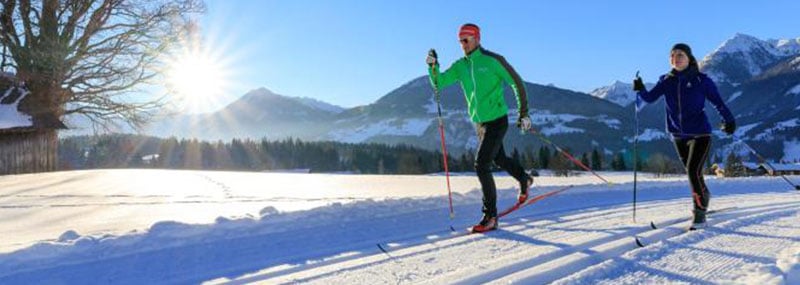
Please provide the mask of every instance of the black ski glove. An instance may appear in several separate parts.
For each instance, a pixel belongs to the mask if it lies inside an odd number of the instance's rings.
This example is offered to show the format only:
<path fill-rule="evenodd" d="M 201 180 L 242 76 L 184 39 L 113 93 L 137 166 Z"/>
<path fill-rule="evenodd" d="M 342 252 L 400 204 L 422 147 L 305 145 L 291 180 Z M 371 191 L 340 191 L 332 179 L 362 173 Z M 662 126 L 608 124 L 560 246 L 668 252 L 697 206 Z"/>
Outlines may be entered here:
<path fill-rule="evenodd" d="M 721 130 L 727 134 L 732 136 L 736 129 L 736 125 L 734 121 L 730 121 L 732 122 L 726 122 L 721 125 Z"/>
<path fill-rule="evenodd" d="M 636 77 L 633 82 L 633 90 L 637 92 L 644 90 L 646 88 L 641 78 L 641 77 L 636 76 Z"/>
<path fill-rule="evenodd" d="M 429 67 L 431 67 L 437 64 L 438 64 L 438 57 L 436 52 L 434 49 L 430 49 L 426 58 L 426 63 L 427 63 Z"/>

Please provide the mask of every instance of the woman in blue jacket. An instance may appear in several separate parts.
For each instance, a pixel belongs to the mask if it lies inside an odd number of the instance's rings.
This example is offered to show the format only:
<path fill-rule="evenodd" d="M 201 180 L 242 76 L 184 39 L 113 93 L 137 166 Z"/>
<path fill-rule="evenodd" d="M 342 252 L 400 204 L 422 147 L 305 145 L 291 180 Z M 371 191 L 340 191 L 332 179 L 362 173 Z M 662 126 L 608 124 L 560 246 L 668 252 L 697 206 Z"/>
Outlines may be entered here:
<path fill-rule="evenodd" d="M 709 151 L 711 139 L 711 127 L 704 111 L 706 99 L 714 106 L 724 121 L 722 130 L 730 136 L 734 133 L 736 126 L 734 117 L 722 100 L 715 84 L 708 76 L 700 72 L 697 62 L 688 45 L 683 43 L 678 43 L 673 46 L 670 53 L 670 63 L 673 69 L 668 73 L 661 76 L 655 87 L 648 91 L 639 77 L 634 80 L 634 89 L 642 100 L 651 103 L 664 96 L 666 104 L 666 121 L 667 131 L 672 134 L 675 147 L 688 175 L 693 196 L 693 222 L 689 229 L 694 230 L 705 226 L 707 209 L 709 204 L 710 194 L 704 182 L 702 168 L 707 158 Z"/>

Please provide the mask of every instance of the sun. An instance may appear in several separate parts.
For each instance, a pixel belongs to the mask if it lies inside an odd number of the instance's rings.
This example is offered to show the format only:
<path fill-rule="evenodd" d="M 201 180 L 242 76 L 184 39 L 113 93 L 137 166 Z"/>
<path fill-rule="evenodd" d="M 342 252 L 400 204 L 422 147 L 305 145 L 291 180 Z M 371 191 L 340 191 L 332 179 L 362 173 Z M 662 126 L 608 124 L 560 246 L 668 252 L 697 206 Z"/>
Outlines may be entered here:
<path fill-rule="evenodd" d="M 173 95 L 178 106 L 190 112 L 207 111 L 215 105 L 224 94 L 227 88 L 228 82 L 228 69 L 221 64 L 222 61 L 209 53 L 200 51 L 185 51 L 169 61 L 168 65 L 167 80 L 167 87 Z"/>

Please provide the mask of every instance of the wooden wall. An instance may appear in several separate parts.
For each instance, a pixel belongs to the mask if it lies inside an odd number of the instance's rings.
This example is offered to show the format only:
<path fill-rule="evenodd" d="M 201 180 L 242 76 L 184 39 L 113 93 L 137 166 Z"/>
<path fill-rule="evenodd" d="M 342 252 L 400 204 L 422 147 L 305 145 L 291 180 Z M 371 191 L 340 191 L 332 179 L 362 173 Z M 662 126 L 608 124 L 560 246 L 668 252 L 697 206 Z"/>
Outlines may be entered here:
<path fill-rule="evenodd" d="M 8 132 L 0 132 L 0 175 L 55 171 L 58 165 L 57 148 L 57 135 L 55 130 L 32 130 L 30 131 Z"/>

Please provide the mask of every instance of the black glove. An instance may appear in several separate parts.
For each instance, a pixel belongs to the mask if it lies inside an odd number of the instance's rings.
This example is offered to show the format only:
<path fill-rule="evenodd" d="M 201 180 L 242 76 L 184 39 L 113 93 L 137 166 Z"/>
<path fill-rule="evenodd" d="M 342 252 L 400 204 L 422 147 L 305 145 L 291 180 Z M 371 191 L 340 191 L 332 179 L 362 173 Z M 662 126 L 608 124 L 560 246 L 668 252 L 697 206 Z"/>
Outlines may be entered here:
<path fill-rule="evenodd" d="M 721 125 L 721 130 L 727 134 L 732 136 L 736 129 L 736 125 L 734 121 L 730 121 L 732 122 L 726 122 Z"/>
<path fill-rule="evenodd" d="M 430 49 L 427 56 L 426 61 L 426 63 L 430 66 L 432 66 L 438 64 L 438 57 L 436 52 L 434 49 Z"/>
<path fill-rule="evenodd" d="M 637 92 L 641 91 L 646 89 L 646 88 L 641 78 L 637 76 L 634 80 L 633 83 L 633 90 Z"/>

